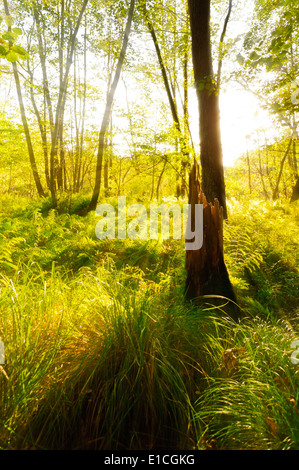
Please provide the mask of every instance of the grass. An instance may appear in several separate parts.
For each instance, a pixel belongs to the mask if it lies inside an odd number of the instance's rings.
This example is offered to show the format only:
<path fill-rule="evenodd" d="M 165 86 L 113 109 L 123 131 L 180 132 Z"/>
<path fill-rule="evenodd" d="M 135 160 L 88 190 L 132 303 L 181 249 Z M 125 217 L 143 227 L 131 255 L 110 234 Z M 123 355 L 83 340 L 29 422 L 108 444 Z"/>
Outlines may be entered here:
<path fill-rule="evenodd" d="M 299 421 L 298 407 L 299 367 L 291 362 L 291 342 L 298 337 L 298 218 L 298 205 L 260 203 L 250 205 L 247 201 L 231 204 L 229 223 L 225 227 L 225 250 L 227 263 L 244 316 L 237 324 L 226 315 L 225 307 L 203 306 L 199 309 L 184 301 L 184 249 L 179 241 L 96 240 L 94 233 L 95 221 L 92 215 L 82 218 L 74 212 L 85 202 L 80 198 L 62 202 L 57 211 L 52 211 L 46 201 L 2 203 L 0 238 L 1 257 L 0 298 L 0 336 L 5 344 L 6 364 L 0 367 L 0 449 L 298 449 Z"/>

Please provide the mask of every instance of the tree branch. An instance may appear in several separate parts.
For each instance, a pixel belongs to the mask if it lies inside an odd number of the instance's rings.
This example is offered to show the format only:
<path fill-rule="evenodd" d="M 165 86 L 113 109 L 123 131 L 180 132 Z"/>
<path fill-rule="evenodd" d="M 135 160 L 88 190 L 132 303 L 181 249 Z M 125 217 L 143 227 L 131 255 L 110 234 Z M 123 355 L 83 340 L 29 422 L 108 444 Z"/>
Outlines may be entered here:
<path fill-rule="evenodd" d="M 231 15 L 232 7 L 232 0 L 229 0 L 228 12 L 226 16 L 222 32 L 220 39 L 220 47 L 218 64 L 217 79 L 217 88 L 219 91 L 221 79 L 221 74 L 223 59 L 223 44 L 227 29 L 227 26 Z"/>

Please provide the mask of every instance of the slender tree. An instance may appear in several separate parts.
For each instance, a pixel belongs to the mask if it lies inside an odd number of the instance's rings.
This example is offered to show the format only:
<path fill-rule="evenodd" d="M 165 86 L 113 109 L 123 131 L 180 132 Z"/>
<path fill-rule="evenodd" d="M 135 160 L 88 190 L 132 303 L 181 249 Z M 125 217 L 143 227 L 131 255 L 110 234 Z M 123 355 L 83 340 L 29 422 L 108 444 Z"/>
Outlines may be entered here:
<path fill-rule="evenodd" d="M 73 31 L 70 36 L 67 48 L 68 53 L 67 54 L 65 69 L 60 75 L 60 85 L 56 109 L 54 125 L 51 145 L 50 162 L 50 188 L 52 199 L 52 201 L 54 208 L 57 204 L 56 186 L 57 172 L 57 166 L 56 166 L 58 151 L 59 140 L 61 139 L 63 128 L 63 121 L 66 101 L 69 76 L 75 48 L 77 35 L 84 13 L 88 3 L 88 0 L 84 0 L 82 5 Z"/>
<path fill-rule="evenodd" d="M 44 190 L 42 186 L 38 171 L 34 151 L 30 131 L 26 115 L 25 107 L 22 92 L 18 69 L 17 62 L 12 63 L 14 77 L 18 99 L 20 112 L 26 140 L 29 156 L 31 168 L 35 183 L 39 196 L 45 196 Z M 3 0 L 5 13 L 9 18 L 10 14 L 9 6 L 7 0 Z M 8 29 L 10 33 L 11 27 L 9 24 Z"/>
<path fill-rule="evenodd" d="M 188 35 L 184 33 L 183 37 L 184 41 L 183 62 L 184 88 L 183 110 L 184 114 L 183 121 L 184 119 L 183 126 L 181 123 L 175 93 L 176 83 L 177 85 L 175 63 L 173 69 L 174 79 L 171 81 L 165 62 L 163 58 L 161 49 L 154 25 L 147 8 L 146 0 L 143 0 L 142 7 L 142 11 L 145 22 L 151 36 L 155 49 L 160 69 L 172 116 L 174 126 L 176 130 L 180 147 L 180 151 L 182 155 L 181 170 L 180 174 L 181 184 L 178 194 L 184 196 L 186 191 L 186 170 L 189 160 L 189 137 L 190 131 L 187 118 L 188 112 Z M 174 31 L 174 36 L 176 35 L 177 31 L 175 26 Z"/>
<path fill-rule="evenodd" d="M 102 175 L 103 158 L 105 147 L 105 139 L 106 133 L 109 123 L 115 93 L 119 80 L 128 44 L 129 36 L 131 29 L 135 4 L 135 0 L 131 0 L 125 30 L 121 49 L 113 80 L 109 91 L 107 99 L 99 135 L 98 151 L 97 156 L 96 173 L 94 187 L 92 197 L 87 209 L 87 211 L 95 210 L 96 208 L 100 192 Z"/>

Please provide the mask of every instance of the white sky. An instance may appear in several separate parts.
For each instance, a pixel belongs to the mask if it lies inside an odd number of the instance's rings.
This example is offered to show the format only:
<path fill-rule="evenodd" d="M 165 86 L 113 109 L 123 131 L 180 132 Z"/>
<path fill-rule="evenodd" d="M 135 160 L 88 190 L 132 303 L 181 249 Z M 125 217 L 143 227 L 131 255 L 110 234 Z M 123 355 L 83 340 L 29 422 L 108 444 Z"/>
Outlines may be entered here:
<path fill-rule="evenodd" d="M 249 92 L 237 90 L 233 88 L 221 94 L 220 99 L 221 125 L 222 141 L 224 164 L 228 166 L 232 164 L 247 148 L 246 136 L 256 136 L 258 129 L 264 128 L 269 126 L 270 122 L 266 112 L 260 107 L 257 99 Z"/>

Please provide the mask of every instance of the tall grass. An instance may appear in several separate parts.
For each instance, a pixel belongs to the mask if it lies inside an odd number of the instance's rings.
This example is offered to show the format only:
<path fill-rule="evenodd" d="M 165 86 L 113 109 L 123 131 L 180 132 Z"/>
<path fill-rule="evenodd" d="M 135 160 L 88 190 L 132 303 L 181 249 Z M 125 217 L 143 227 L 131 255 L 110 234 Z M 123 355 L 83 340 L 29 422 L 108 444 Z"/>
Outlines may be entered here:
<path fill-rule="evenodd" d="M 298 366 L 291 363 L 291 341 L 295 338 L 295 333 L 289 325 L 283 321 L 265 321 L 247 319 L 231 330 L 230 341 L 227 349 L 218 355 L 218 370 L 209 380 L 209 385 L 204 390 L 195 405 L 196 410 L 195 419 L 200 421 L 201 428 L 205 430 L 202 437 L 201 444 L 207 445 L 212 440 L 218 449 L 243 450 L 248 449 L 252 450 L 259 449 L 298 449 L 299 414 L 298 409 L 298 385 L 299 373 Z M 214 348 L 218 340 L 214 338 Z"/>
<path fill-rule="evenodd" d="M 53 270 L 48 283 L 42 274 L 39 285 L 35 276 L 26 279 L 26 289 L 3 278 L 7 303 L 12 300 L 2 325 L 2 334 L 7 344 L 6 352 L 7 362 L 2 375 L 2 420 L 6 437 L 12 446 L 44 448 L 96 448 L 151 447 L 164 444 L 170 446 L 189 441 L 188 430 L 191 420 L 190 392 L 194 373 L 197 369 L 196 360 L 191 355 L 187 366 L 188 348 L 179 346 L 185 341 L 179 329 L 175 328 L 175 318 L 167 320 L 156 302 L 160 289 L 149 287 L 140 276 L 139 294 L 124 285 L 131 280 L 131 276 L 125 272 L 107 281 L 108 272 L 102 267 L 96 275 L 86 270 L 73 282 L 67 283 Z"/>
<path fill-rule="evenodd" d="M 35 206 L 2 218 L 0 243 L 8 252 L 1 260 L 0 295 L 0 337 L 5 342 L 6 364 L 0 367 L 0 448 L 5 449 L 252 449 L 298 449 L 299 416 L 298 411 L 298 366 L 291 363 L 291 342 L 297 335 L 296 300 L 298 271 L 289 246 L 287 232 L 280 237 L 268 230 L 267 218 L 273 220 L 265 208 L 264 216 L 258 218 L 254 210 L 247 210 L 248 227 L 244 233 L 239 234 L 245 217 L 241 209 L 226 228 L 226 252 L 228 265 L 237 290 L 245 318 L 237 324 L 226 315 L 225 306 L 215 308 L 207 304 L 199 309 L 184 300 L 184 249 L 178 242 L 95 240 L 93 216 L 85 218 L 49 210 L 44 214 Z M 290 233 L 295 234 L 296 230 L 292 222 L 295 212 L 280 209 L 285 222 L 290 219 Z M 291 313 L 288 318 L 286 308 L 288 301 Z"/>

